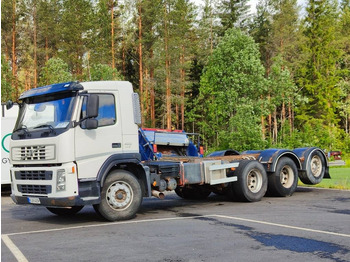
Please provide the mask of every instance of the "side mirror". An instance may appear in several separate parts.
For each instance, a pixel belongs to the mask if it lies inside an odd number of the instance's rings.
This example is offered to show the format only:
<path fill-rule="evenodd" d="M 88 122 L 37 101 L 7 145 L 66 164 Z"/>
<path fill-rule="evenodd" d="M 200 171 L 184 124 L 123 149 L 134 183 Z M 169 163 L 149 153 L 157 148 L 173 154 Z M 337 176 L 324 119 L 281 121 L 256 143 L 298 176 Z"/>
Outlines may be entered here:
<path fill-rule="evenodd" d="M 8 110 L 12 108 L 14 104 L 13 101 L 10 100 L 6 102 L 6 109 Z"/>
<path fill-rule="evenodd" d="M 99 106 L 99 96 L 95 94 L 92 94 L 88 96 L 87 105 L 87 118 L 96 118 L 98 116 Z"/>
<path fill-rule="evenodd" d="M 85 126 L 87 130 L 97 129 L 98 125 L 98 120 L 96 119 L 86 119 L 85 122 Z"/>

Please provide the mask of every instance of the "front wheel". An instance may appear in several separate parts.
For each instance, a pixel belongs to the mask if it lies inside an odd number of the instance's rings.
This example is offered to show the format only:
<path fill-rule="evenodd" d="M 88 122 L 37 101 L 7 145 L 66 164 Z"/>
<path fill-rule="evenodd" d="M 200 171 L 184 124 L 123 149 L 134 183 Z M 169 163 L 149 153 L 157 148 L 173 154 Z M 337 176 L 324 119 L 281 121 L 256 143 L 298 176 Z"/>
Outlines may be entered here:
<path fill-rule="evenodd" d="M 107 220 L 111 221 L 124 220 L 132 218 L 135 216 L 141 204 L 142 200 L 142 191 L 139 182 L 135 176 L 131 173 L 127 171 L 121 170 L 117 170 L 110 173 L 106 179 L 103 187 L 101 193 L 101 203 L 94 206 L 95 211 Z"/>
<path fill-rule="evenodd" d="M 75 206 L 66 208 L 47 207 L 47 210 L 56 215 L 61 216 L 70 216 L 74 215 L 80 211 L 84 206 Z"/>
<path fill-rule="evenodd" d="M 256 202 L 261 200 L 265 194 L 267 189 L 267 177 L 266 172 L 262 164 L 256 161 L 248 160 L 244 160 L 239 163 L 239 167 L 235 170 L 233 175 L 237 175 L 237 181 L 230 184 L 229 188 L 227 193 L 230 199 L 234 200 L 237 199 L 242 201 L 251 202 Z"/>

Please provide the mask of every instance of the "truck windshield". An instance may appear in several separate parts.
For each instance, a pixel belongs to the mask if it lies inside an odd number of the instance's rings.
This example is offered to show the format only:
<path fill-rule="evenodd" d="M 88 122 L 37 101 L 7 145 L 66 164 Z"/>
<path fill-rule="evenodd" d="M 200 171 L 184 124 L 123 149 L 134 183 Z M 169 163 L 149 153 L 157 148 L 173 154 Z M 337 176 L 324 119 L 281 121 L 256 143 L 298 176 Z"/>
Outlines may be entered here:
<path fill-rule="evenodd" d="M 20 112 L 19 118 L 16 124 L 14 131 L 23 130 L 27 132 L 41 129 L 45 128 L 46 129 L 48 128 L 52 130 L 54 129 L 65 128 L 69 125 L 71 118 L 75 97 L 71 94 L 61 95 L 63 94 L 53 97 L 34 97 L 27 99 L 23 101 L 23 105 Z"/>

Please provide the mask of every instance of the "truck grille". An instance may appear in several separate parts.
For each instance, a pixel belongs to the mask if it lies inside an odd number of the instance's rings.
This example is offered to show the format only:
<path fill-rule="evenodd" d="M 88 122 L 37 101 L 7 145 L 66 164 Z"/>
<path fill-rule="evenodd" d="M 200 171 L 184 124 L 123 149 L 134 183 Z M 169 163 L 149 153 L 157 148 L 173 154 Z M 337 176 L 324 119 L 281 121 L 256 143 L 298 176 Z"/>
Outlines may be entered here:
<path fill-rule="evenodd" d="M 52 176 L 53 172 L 51 171 L 36 171 L 26 170 L 24 171 L 15 171 L 15 176 L 16 180 L 52 180 Z"/>
<path fill-rule="evenodd" d="M 46 160 L 53 160 L 55 157 L 55 146 L 53 145 L 46 145 L 41 146 L 33 146 L 19 147 L 15 147 L 11 149 L 12 153 L 12 157 L 14 161 L 25 161 Z"/>
<path fill-rule="evenodd" d="M 47 194 L 51 193 L 51 189 L 52 190 L 50 185 L 17 185 L 17 187 L 18 191 L 24 194 Z"/>

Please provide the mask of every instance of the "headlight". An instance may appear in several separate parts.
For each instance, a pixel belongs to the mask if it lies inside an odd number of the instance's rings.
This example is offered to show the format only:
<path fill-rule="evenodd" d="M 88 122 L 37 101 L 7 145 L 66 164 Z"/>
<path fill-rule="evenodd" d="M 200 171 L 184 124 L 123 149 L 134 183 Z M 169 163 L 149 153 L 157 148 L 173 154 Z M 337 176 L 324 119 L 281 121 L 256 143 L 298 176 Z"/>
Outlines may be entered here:
<path fill-rule="evenodd" d="M 58 170 L 57 173 L 57 188 L 56 186 L 57 192 L 60 191 L 64 191 L 66 188 L 66 177 L 65 170 L 61 169 L 63 170 Z"/>

